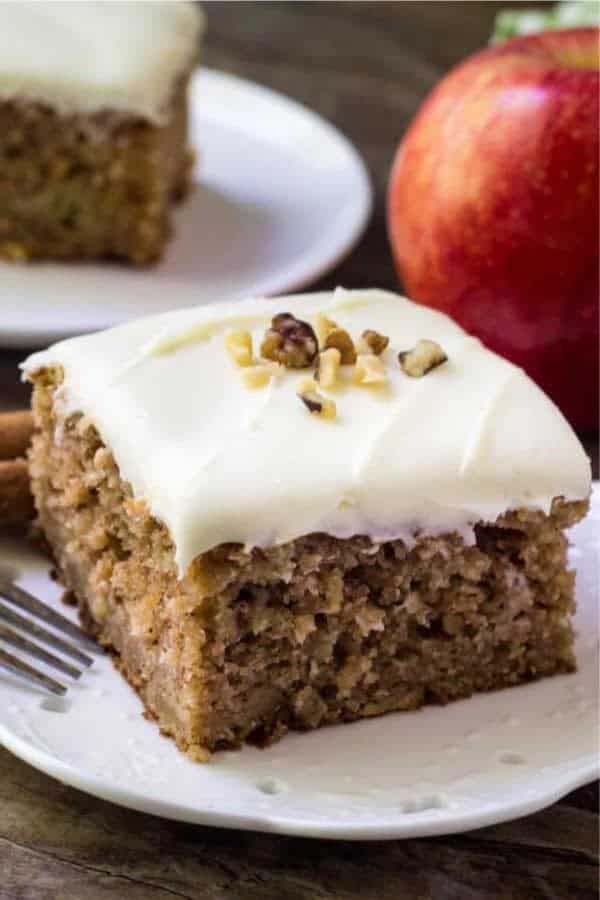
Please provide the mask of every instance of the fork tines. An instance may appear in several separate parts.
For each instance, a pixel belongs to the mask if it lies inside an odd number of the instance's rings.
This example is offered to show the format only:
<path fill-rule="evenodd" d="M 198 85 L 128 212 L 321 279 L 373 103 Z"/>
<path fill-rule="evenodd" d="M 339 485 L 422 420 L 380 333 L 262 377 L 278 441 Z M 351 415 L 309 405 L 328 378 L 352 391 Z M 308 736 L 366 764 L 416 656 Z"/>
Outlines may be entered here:
<path fill-rule="evenodd" d="M 32 595 L 0 575 L 0 648 L 0 667 L 23 678 L 29 683 L 58 695 L 66 694 L 67 687 L 22 659 L 22 655 L 30 657 L 73 679 L 79 678 L 84 670 L 93 664 L 93 660 L 82 648 L 97 653 L 101 649 L 80 628 Z M 39 620 L 70 639 L 65 640 L 35 620 Z M 18 656 L 4 649 L 3 644 L 18 652 Z M 25 616 L 14 610 L 15 606 L 29 615 Z M 41 644 L 58 652 L 61 656 L 46 649 Z"/>

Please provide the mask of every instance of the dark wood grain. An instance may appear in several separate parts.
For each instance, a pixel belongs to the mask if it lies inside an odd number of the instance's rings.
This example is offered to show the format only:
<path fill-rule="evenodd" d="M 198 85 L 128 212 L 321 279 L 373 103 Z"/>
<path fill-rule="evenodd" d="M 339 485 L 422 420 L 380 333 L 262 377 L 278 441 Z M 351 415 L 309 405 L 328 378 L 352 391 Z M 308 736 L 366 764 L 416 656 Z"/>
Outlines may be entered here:
<path fill-rule="evenodd" d="M 518 821 L 462 835 L 436 839 L 370 843 L 314 841 L 209 829 L 168 822 L 113 806 L 58 784 L 0 750 L 0 900 L 99 900 L 128 897 L 132 900 L 179 898 L 224 900 L 474 900 L 590 900 L 598 894 L 598 785 L 581 788 L 547 810 Z M 423 96 L 448 67 L 487 41 L 498 3 L 394 3 L 215 2 L 207 4 L 209 20 L 208 64 L 267 84 L 300 100 L 329 118 L 351 138 L 365 156 L 376 191 L 376 209 L 368 230 L 356 251 L 317 286 L 398 286 L 388 251 L 384 211 L 385 185 L 395 146 Z M 28 352 L 0 350 L 0 409 L 25 406 L 28 390 L 18 382 L 17 364 Z M 597 473 L 598 437 L 586 436 L 585 441 Z"/>
<path fill-rule="evenodd" d="M 594 813 L 566 801 L 547 811 L 514 822 L 461 835 L 432 839 L 373 843 L 317 841 L 188 826 L 121 809 L 60 785 L 4 754 L 0 756 L 0 854 L 4 877 L 0 879 L 0 900 L 37 900 L 60 895 L 61 900 L 94 900 L 105 897 L 162 898 L 273 900 L 349 900 L 356 898 L 399 900 L 403 898 L 526 900 L 588 900 L 594 897 L 597 872 L 597 819 Z M 60 894 L 44 893 L 60 886 Z"/>

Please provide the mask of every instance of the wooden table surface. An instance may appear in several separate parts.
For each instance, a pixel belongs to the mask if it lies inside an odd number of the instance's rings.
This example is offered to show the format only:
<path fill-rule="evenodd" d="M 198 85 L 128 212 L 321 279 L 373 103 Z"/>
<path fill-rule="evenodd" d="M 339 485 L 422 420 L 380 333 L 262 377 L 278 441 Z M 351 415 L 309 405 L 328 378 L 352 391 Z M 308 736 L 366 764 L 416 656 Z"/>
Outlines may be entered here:
<path fill-rule="evenodd" d="M 527 818 L 459 836 L 406 841 L 358 843 L 307 840 L 188 826 L 125 810 L 60 785 L 0 749 L 0 900 L 99 900 L 128 897 L 132 900 L 157 900 L 171 897 L 216 900 L 350 900 L 357 897 L 378 900 L 480 900 L 581 900 L 598 896 L 598 785 L 581 788 L 547 810 Z M 307 104 L 335 123 L 355 142 L 367 161 L 377 193 L 374 217 L 359 248 L 318 286 L 397 286 L 387 246 L 384 210 L 385 183 L 396 143 L 424 95 L 448 67 L 487 41 L 498 3 L 397 3 L 211 2 L 207 4 L 209 28 L 206 64 L 267 84 Z M 16 365 L 27 349 L 18 352 L 0 351 L 0 408 L 16 408 L 27 403 L 27 389 L 18 382 Z M 597 460 L 598 438 L 586 436 L 587 449 Z"/>

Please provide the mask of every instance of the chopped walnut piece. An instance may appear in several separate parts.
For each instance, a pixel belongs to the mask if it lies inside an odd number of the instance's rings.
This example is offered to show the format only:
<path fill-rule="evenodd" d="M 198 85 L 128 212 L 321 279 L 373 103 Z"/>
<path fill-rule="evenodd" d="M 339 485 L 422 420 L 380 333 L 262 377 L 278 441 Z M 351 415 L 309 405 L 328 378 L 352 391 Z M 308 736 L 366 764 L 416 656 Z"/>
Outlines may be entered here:
<path fill-rule="evenodd" d="M 312 391 L 316 391 L 318 387 L 317 383 L 313 377 L 308 376 L 302 378 L 298 381 L 297 388 L 297 393 L 298 395 Z"/>
<path fill-rule="evenodd" d="M 311 414 L 320 416 L 325 419 L 335 419 L 337 411 L 334 401 L 321 395 L 316 389 L 317 385 L 313 378 L 304 378 L 298 383 L 297 394 Z"/>
<path fill-rule="evenodd" d="M 247 388 L 254 389 L 263 387 L 269 382 L 271 378 L 277 375 L 280 370 L 278 365 L 271 363 L 260 363 L 248 366 L 243 368 L 241 375 L 243 383 Z"/>
<path fill-rule="evenodd" d="M 315 378 L 321 387 L 327 389 L 334 387 L 337 381 L 341 359 L 341 352 L 336 348 L 333 347 L 326 350 L 321 351 L 317 358 L 317 362 L 315 372 Z"/>
<path fill-rule="evenodd" d="M 341 365 L 351 365 L 355 363 L 356 359 L 356 351 L 350 334 L 345 330 L 338 327 L 329 332 L 326 338 L 324 348 L 327 349 L 333 348 L 338 349 L 341 355 Z"/>
<path fill-rule="evenodd" d="M 231 358 L 237 365 L 243 367 L 250 366 L 253 361 L 253 356 L 252 339 L 251 334 L 247 331 L 238 330 L 230 332 L 225 336 L 225 347 Z"/>
<path fill-rule="evenodd" d="M 318 344 L 316 336 L 310 324 L 295 318 L 291 313 L 281 313 L 272 319 L 271 326 L 267 331 L 261 345 L 261 354 L 264 358 L 278 362 L 288 368 L 307 368 L 313 363 L 318 351 Z"/>
<path fill-rule="evenodd" d="M 371 353 L 378 356 L 386 349 L 389 343 L 389 338 L 386 336 L 372 329 L 366 329 L 361 336 L 361 340 L 365 347 L 367 353 Z"/>
<path fill-rule="evenodd" d="M 13 262 L 26 262 L 28 258 L 28 253 L 25 246 L 15 241 L 6 241 L 0 245 L 0 256 L 3 256 Z"/>
<path fill-rule="evenodd" d="M 448 358 L 439 344 L 431 340 L 423 339 L 418 341 L 414 347 L 408 351 L 400 352 L 398 355 L 400 366 L 405 373 L 412 377 L 421 377 L 446 362 Z"/>
<path fill-rule="evenodd" d="M 353 383 L 360 386 L 375 387 L 386 384 L 388 379 L 387 375 L 383 362 L 376 356 L 372 354 L 360 354 L 357 358 L 352 377 Z"/>
<path fill-rule="evenodd" d="M 318 313 L 315 317 L 315 330 L 318 338 L 319 346 L 323 349 L 327 337 L 329 333 L 338 327 L 337 323 L 327 317 L 323 313 Z"/>

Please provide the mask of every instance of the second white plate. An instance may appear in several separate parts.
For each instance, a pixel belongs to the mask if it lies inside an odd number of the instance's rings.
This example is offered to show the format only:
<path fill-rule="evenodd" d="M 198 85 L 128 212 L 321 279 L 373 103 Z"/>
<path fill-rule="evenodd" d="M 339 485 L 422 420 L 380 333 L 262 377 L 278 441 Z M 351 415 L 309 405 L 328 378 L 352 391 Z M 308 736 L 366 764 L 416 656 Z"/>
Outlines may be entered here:
<path fill-rule="evenodd" d="M 573 530 L 571 560 L 577 571 L 577 644 L 578 672 L 450 704 L 285 737 L 280 743 L 264 751 L 248 747 L 240 751 L 216 754 L 208 766 L 192 763 L 143 716 L 142 703 L 104 655 L 61 700 L 44 696 L 0 674 L 0 742 L 22 759 L 63 782 L 115 803 L 166 817 L 210 825 L 322 837 L 362 839 L 410 837 L 463 831 L 531 813 L 598 775 L 598 538 L 600 519 L 600 491 L 596 485 L 590 517 Z M 60 608 L 60 588 L 48 578 L 48 561 L 15 543 L 0 543 L 0 566 L 16 566 L 21 585 Z"/>
<path fill-rule="evenodd" d="M 372 191 L 364 163 L 348 140 L 330 124 L 301 105 L 266 88 L 217 71 L 201 70 L 193 78 L 190 91 L 190 139 L 198 154 L 193 193 L 176 212 L 176 233 L 160 264 L 142 270 L 112 263 L 60 264 L 45 262 L 23 266 L 0 262 L 0 345 L 39 346 L 73 334 L 104 328 L 135 317 L 175 308 L 258 294 L 273 294 L 299 288 L 320 276 L 347 253 L 360 236 L 371 211 Z"/>

